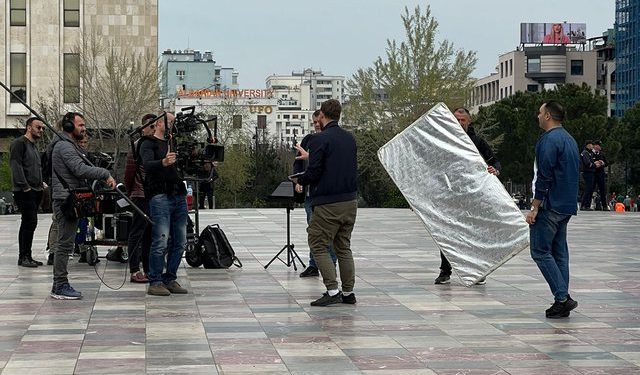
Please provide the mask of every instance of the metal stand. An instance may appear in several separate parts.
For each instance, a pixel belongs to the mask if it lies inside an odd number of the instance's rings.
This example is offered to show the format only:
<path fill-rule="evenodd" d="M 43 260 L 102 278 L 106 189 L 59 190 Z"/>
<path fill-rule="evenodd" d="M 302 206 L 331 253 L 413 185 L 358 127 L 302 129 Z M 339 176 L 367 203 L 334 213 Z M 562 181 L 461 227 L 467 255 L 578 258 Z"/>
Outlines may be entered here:
<path fill-rule="evenodd" d="M 294 249 L 294 245 L 290 241 L 290 211 L 294 209 L 290 206 L 286 206 L 287 220 L 287 241 L 285 246 L 263 267 L 266 269 L 277 259 L 279 260 L 288 267 L 293 266 L 295 271 L 297 271 L 297 268 L 295 260 L 298 259 L 303 268 L 307 268 L 304 263 Z M 286 249 L 287 253 L 287 258 L 286 262 L 279 257 Z"/>

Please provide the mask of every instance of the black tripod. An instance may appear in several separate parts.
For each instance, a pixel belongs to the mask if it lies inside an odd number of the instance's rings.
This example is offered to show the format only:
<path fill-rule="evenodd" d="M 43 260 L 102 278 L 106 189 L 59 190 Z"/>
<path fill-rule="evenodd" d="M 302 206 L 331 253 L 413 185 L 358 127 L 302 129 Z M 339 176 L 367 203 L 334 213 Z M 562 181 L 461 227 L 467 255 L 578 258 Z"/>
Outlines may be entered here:
<path fill-rule="evenodd" d="M 270 196 L 270 199 L 282 202 L 286 202 L 287 206 L 286 205 L 287 226 L 286 230 L 287 234 L 287 241 L 285 245 L 264 267 L 266 269 L 277 259 L 279 260 L 288 267 L 293 266 L 295 271 L 297 271 L 296 261 L 296 257 L 304 269 L 306 266 L 294 249 L 294 244 L 291 243 L 290 236 L 290 211 L 293 211 L 294 197 L 293 184 L 289 181 L 283 181 Z M 286 262 L 279 257 L 286 250 L 287 254 L 287 258 Z"/>

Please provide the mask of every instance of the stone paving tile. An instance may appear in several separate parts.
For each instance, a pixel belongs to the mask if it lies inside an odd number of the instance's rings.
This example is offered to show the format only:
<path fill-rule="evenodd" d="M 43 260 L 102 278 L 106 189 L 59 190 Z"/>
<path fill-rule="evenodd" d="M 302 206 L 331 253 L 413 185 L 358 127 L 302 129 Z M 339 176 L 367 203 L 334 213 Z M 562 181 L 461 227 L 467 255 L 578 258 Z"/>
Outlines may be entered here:
<path fill-rule="evenodd" d="M 103 260 L 95 269 L 70 258 L 70 282 L 86 296 L 82 301 L 58 301 L 50 299 L 51 267 L 28 269 L 16 266 L 18 216 L 0 216 L 0 370 L 2 374 L 120 374 L 124 373 L 175 374 L 363 374 L 450 375 L 457 374 L 568 375 L 640 374 L 640 254 L 639 239 L 640 214 L 581 213 L 569 223 L 569 243 L 571 251 L 571 294 L 580 304 L 567 320 L 548 320 L 542 315 L 551 302 L 549 289 L 526 250 L 490 275 L 486 285 L 467 288 L 454 281 L 449 285 L 433 285 L 440 261 L 437 248 L 411 210 L 360 209 L 352 241 L 357 270 L 356 293 L 359 303 L 321 308 L 309 306 L 309 302 L 319 297 L 324 288 L 320 278 L 298 278 L 298 272 L 278 262 L 263 268 L 286 242 L 286 214 L 281 208 L 201 211 L 201 224 L 220 223 L 245 267 L 219 270 L 194 269 L 182 264 L 177 277 L 190 294 L 166 297 L 147 296 L 145 285 L 128 283 L 128 266 Z M 308 255 L 303 209 L 292 211 L 292 242 L 306 264 Z M 34 242 L 34 257 L 43 260 L 50 215 L 41 215 Z M 109 285 L 101 285 L 96 273 Z M 100 247 L 101 256 L 108 248 Z"/>

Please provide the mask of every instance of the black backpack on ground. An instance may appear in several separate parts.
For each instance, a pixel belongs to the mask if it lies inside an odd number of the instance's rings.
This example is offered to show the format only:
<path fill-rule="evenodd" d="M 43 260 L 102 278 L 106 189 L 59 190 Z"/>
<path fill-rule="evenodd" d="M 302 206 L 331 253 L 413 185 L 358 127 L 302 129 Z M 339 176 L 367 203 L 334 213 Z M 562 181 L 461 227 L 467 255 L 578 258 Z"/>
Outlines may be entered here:
<path fill-rule="evenodd" d="M 198 247 L 199 247 L 198 252 L 201 256 L 202 263 L 206 269 L 224 268 L 228 268 L 232 265 L 241 268 L 243 264 L 236 256 L 226 236 L 221 228 L 216 224 L 206 227 L 199 236 Z"/>

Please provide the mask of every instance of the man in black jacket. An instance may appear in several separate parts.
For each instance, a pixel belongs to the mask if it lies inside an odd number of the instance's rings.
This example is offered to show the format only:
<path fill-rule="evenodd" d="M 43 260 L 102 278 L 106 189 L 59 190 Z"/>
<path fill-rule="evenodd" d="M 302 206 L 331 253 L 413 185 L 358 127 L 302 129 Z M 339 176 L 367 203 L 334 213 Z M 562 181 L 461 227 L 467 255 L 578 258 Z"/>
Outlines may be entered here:
<path fill-rule="evenodd" d="M 186 199 L 186 188 L 178 173 L 176 166 L 177 155 L 171 148 L 170 141 L 165 140 L 165 135 L 170 134 L 175 116 L 171 113 L 167 113 L 166 118 L 161 118 L 156 122 L 154 135 L 140 139 L 140 156 L 145 172 L 144 194 L 149 200 L 149 209 L 150 217 L 154 224 L 151 230 L 151 247 L 149 259 L 149 287 L 146 294 L 160 296 L 168 296 L 172 294 L 185 294 L 189 292 L 177 282 L 177 273 L 186 245 L 186 230 L 188 213 Z M 166 272 L 162 273 L 165 269 L 165 253 L 166 255 Z"/>
<path fill-rule="evenodd" d="M 296 158 L 293 168 L 294 174 L 304 172 L 308 164 L 308 156 L 309 142 L 314 133 L 309 133 L 301 141 L 300 145 L 296 145 L 299 154 Z M 311 252 L 309 253 L 309 265 L 299 276 L 302 278 L 319 276 L 318 266 Z M 309 224 L 312 213 L 311 198 L 307 189 L 305 196 L 304 206 L 306 214 L 307 224 Z M 319 133 L 322 131 L 322 127 L 319 121 L 320 110 L 316 110 L 312 115 L 312 119 L 315 133 Z M 330 245 L 328 250 L 335 267 L 337 259 L 332 247 Z M 295 187 L 297 193 L 301 194 L 306 192 L 302 185 L 296 184 Z"/>
<path fill-rule="evenodd" d="M 595 140 L 593 148 L 593 158 L 595 166 L 594 179 L 595 186 L 597 186 L 600 201 L 598 206 L 602 206 L 600 208 L 596 207 L 596 209 L 601 209 L 604 211 L 609 211 L 608 204 L 606 201 L 607 197 L 606 190 L 606 173 L 605 168 L 608 164 L 604 154 L 602 152 L 601 147 L 602 143 L 598 140 Z"/>
<path fill-rule="evenodd" d="M 308 230 L 308 243 L 323 278 L 327 291 L 319 300 L 311 302 L 311 306 L 325 306 L 342 302 L 352 304 L 357 301 L 353 292 L 355 280 L 355 267 L 350 244 L 350 238 L 355 222 L 357 211 L 357 150 L 354 137 L 338 125 L 341 112 L 341 104 L 335 98 L 323 102 L 320 111 L 319 120 L 324 130 L 312 137 L 309 142 L 309 164 L 304 174 L 293 181 L 303 186 L 310 185 L 310 194 L 313 211 Z M 342 284 L 342 293 L 339 289 L 336 279 L 336 270 L 327 249 L 331 243 L 338 259 Z"/>
<path fill-rule="evenodd" d="M 471 117 L 469 111 L 465 108 L 461 107 L 454 110 L 454 115 L 480 153 L 484 160 L 488 165 L 487 172 L 496 176 L 500 174 L 501 165 L 487 142 L 475 133 L 475 131 L 471 123 Z M 440 252 L 441 259 L 440 274 L 435 280 L 435 284 L 446 284 L 450 283 L 450 277 L 452 270 L 451 265 L 442 252 Z M 485 279 L 483 278 L 476 283 L 480 285 L 485 284 Z"/>
<path fill-rule="evenodd" d="M 29 118 L 26 122 L 26 131 L 24 136 L 15 139 L 10 146 L 10 165 L 12 176 L 14 200 L 21 212 L 21 223 L 18 235 L 19 252 L 18 265 L 25 267 L 36 267 L 44 263 L 37 261 L 32 258 L 32 245 L 34 233 L 37 226 L 37 217 L 38 207 L 42 197 L 44 186 L 42 175 L 40 155 L 36 147 L 35 142 L 42 137 L 44 126 L 43 122 L 36 118 Z"/>
<path fill-rule="evenodd" d="M 580 153 L 582 174 L 584 181 L 584 187 L 580 209 L 583 211 L 587 211 L 591 210 L 591 204 L 595 182 L 594 175 L 596 168 L 593 152 L 593 142 L 589 140 L 585 142 L 585 149 Z"/>

